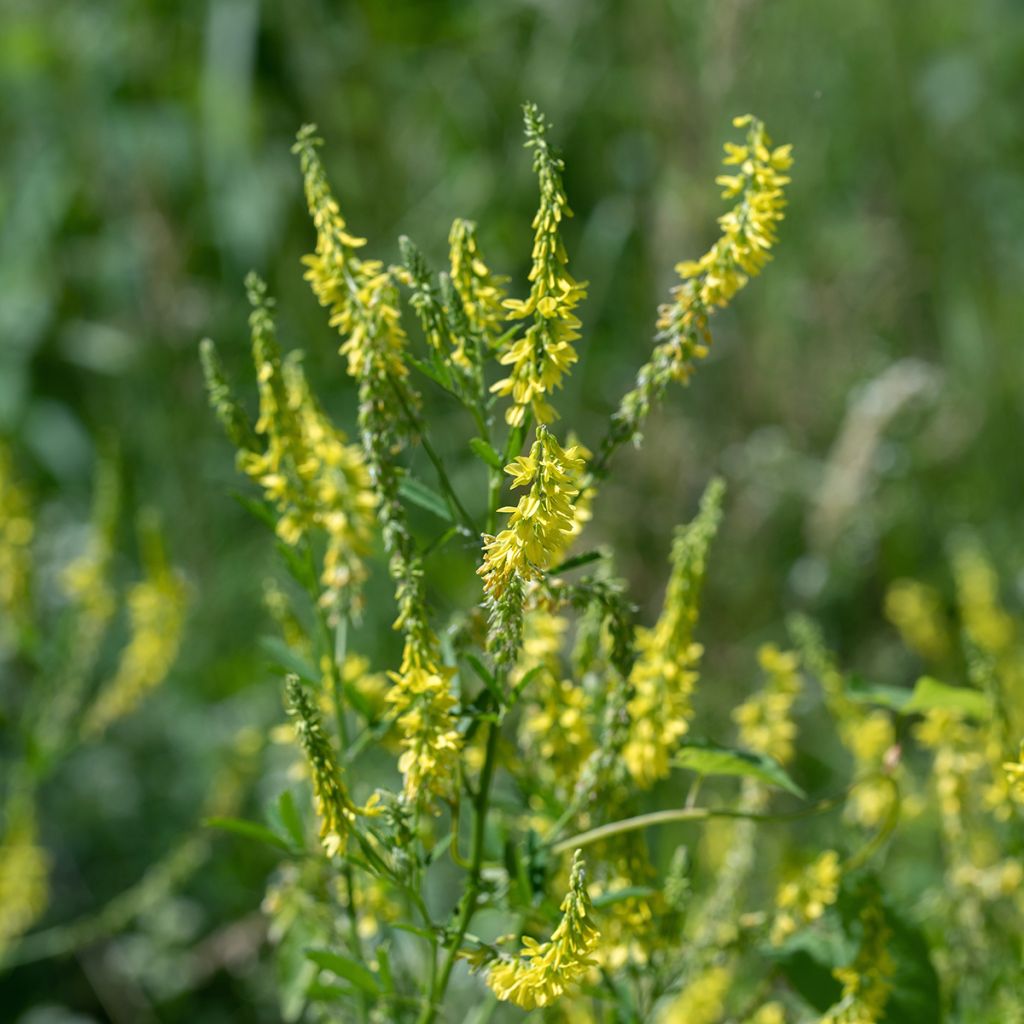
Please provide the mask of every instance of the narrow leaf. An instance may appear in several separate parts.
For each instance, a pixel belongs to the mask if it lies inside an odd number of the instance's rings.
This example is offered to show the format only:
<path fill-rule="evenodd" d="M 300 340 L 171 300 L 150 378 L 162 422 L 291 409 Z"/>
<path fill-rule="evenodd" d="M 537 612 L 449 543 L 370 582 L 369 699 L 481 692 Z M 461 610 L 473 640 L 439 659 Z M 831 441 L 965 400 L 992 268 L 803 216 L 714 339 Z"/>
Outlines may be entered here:
<path fill-rule="evenodd" d="M 423 482 L 411 476 L 404 476 L 401 482 L 400 489 L 401 495 L 409 501 L 447 522 L 453 522 L 451 513 L 443 497 Z"/>
<path fill-rule="evenodd" d="M 373 996 L 379 995 L 381 990 L 377 978 L 368 968 L 354 960 L 341 954 L 329 950 L 307 949 L 306 954 L 307 958 L 319 966 L 348 981 L 364 992 Z"/>
<path fill-rule="evenodd" d="M 672 761 L 675 766 L 691 770 L 703 775 L 716 775 L 750 777 L 786 790 L 796 796 L 803 798 L 805 794 L 778 762 L 768 756 L 738 749 L 725 747 L 708 742 L 682 744 Z"/>
<path fill-rule="evenodd" d="M 496 449 L 486 441 L 479 437 L 472 437 L 469 442 L 471 448 L 476 455 L 489 466 L 494 469 L 499 470 L 503 470 L 503 464 L 500 455 Z"/>
<path fill-rule="evenodd" d="M 226 817 L 213 817 L 204 819 L 202 823 L 204 827 L 214 828 L 229 832 L 291 852 L 291 848 L 287 841 L 278 835 L 269 828 L 258 823 L 241 819 Z"/>

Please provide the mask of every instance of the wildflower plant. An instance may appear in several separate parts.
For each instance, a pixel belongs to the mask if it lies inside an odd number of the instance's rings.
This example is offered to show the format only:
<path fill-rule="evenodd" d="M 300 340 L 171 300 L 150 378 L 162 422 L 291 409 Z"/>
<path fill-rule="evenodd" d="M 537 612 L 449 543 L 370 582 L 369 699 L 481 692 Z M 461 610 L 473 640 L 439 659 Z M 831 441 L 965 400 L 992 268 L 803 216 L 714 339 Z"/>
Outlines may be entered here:
<path fill-rule="evenodd" d="M 258 414 L 251 419 L 209 340 L 200 349 L 210 401 L 258 494 L 250 505 L 274 531 L 292 586 L 270 585 L 267 604 L 281 629 L 282 696 L 302 780 L 283 790 L 267 825 L 222 819 L 217 824 L 269 841 L 283 856 L 264 903 L 284 973 L 284 1017 L 347 1021 L 538 1020 L 588 1022 L 758 1022 L 932 1020 L 973 1005 L 966 974 L 978 970 L 989 921 L 1017 922 L 1024 906 L 1000 896 L 1012 884 L 1010 830 L 1021 812 L 1020 638 L 977 554 L 958 558 L 969 686 L 923 678 L 913 690 L 857 687 L 842 671 L 812 621 L 793 621 L 791 651 L 766 643 L 757 655 L 761 676 L 733 708 L 734 746 L 711 737 L 699 711 L 702 683 L 701 594 L 726 506 L 724 482 L 711 479 L 691 521 L 676 529 L 660 613 L 644 624 L 608 550 L 586 547 L 587 522 L 600 511 L 600 486 L 621 446 L 641 443 L 648 415 L 673 382 L 687 384 L 710 348 L 712 321 L 766 265 L 779 238 L 791 148 L 773 145 L 757 117 L 736 118 L 741 141 L 726 144 L 719 237 L 703 256 L 677 265 L 678 282 L 656 315 L 654 343 L 600 436 L 584 445 L 558 421 L 558 390 L 586 350 L 581 311 L 587 288 L 570 269 L 564 165 L 538 108 L 525 107 L 525 133 L 539 187 L 529 274 L 521 286 L 490 269 L 475 224 L 457 217 L 448 233 L 449 266 L 437 273 L 411 238 L 399 240 L 400 263 L 387 264 L 350 228 L 332 191 L 315 127 L 302 127 L 294 147 L 315 235 L 304 275 L 325 312 L 357 399 L 340 428 L 305 378 L 300 354 L 281 349 L 268 287 L 253 275 L 247 283 Z M 878 889 L 877 865 L 906 830 L 925 827 L 932 783 L 951 877 L 971 902 L 923 895 L 916 921 Z M 952 669 L 955 643 L 924 592 L 902 583 L 885 605 L 912 648 Z M 801 723 L 817 712 L 849 761 L 846 783 L 828 793 L 804 793 Z M 362 594 L 381 551 L 393 589 L 394 643 L 379 665 L 366 661 Z M 440 453 L 429 411 L 441 400 L 468 413 L 463 465 Z M 434 575 L 440 556 L 464 567 L 468 606 L 438 598 Z M 969 941 L 955 951 L 930 957 L 921 931 L 955 923 Z M 914 738 L 935 764 L 920 787 L 905 763 L 904 746 Z M 965 839 L 963 819 L 984 816 L 987 840 L 980 852 Z M 781 848 L 760 838 L 789 831 L 803 840 Z M 806 822 L 828 831 L 807 843 Z M 987 979 L 1008 994 L 1010 977 Z"/>

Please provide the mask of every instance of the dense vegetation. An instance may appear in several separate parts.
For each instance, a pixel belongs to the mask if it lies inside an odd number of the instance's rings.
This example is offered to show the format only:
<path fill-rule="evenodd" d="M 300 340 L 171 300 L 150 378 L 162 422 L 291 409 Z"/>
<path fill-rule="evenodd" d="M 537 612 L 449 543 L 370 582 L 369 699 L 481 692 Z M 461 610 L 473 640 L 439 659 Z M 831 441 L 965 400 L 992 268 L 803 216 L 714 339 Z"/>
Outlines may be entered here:
<path fill-rule="evenodd" d="M 329 961 L 319 981 L 304 940 L 282 945 L 281 900 L 329 883 L 278 869 L 281 847 L 297 844 L 290 807 L 312 826 L 308 788 L 290 778 L 295 756 L 281 706 L 284 673 L 316 678 L 317 616 L 289 578 L 209 416 L 194 347 L 200 335 L 216 336 L 227 379 L 249 380 L 243 275 L 258 268 L 249 293 L 288 347 L 300 348 L 319 414 L 357 440 L 358 380 L 349 380 L 334 329 L 302 286 L 297 260 L 312 244 L 291 143 L 297 124 L 319 121 L 325 163 L 351 229 L 418 294 L 452 307 L 418 269 L 445 266 L 452 217 L 478 221 L 475 240 L 511 297 L 526 297 L 534 189 L 514 112 L 532 96 L 552 119 L 574 217 L 560 225 L 575 281 L 589 281 L 579 362 L 556 399 L 561 419 L 513 455 L 574 461 L 568 428 L 595 452 L 651 349 L 654 315 L 679 258 L 708 250 L 720 208 L 710 182 L 733 114 L 753 107 L 797 154 L 782 241 L 770 270 L 714 321 L 715 343 L 692 385 L 651 410 L 642 447 L 616 456 L 578 551 L 610 550 L 640 624 L 660 623 L 672 529 L 692 516 L 708 477 L 720 473 L 729 487 L 701 598 L 701 675 L 668 782 L 635 740 L 621 762 L 646 800 L 630 813 L 683 807 L 693 774 L 711 771 L 689 740 L 716 741 L 717 769 L 737 772 L 735 744 L 766 777 L 708 779 L 690 809 L 729 808 L 810 816 L 783 823 L 677 821 L 648 835 L 651 876 L 607 874 L 616 861 L 584 843 L 589 897 L 563 864 L 516 860 L 540 906 L 526 934 L 549 939 L 567 890 L 591 901 L 608 952 L 617 915 L 675 892 L 686 967 L 666 958 L 660 993 L 637 977 L 567 1005 L 629 1017 L 684 998 L 680 1020 L 772 1020 L 822 1012 L 888 956 L 888 1020 L 1015 1020 L 1020 958 L 1016 746 L 1020 738 L 1021 464 L 1021 159 L 1016 121 L 1024 21 L 1012 4 L 939 2 L 928 11 L 894 4 L 472 4 L 125 5 L 11 4 L 3 13 L 0 60 L 9 136 L 2 162 L 0 424 L 7 441 L 0 471 L 4 861 L 0 1001 L 13 1020 L 272 1020 L 298 1012 L 310 987 L 334 1007 Z M 401 660 L 387 571 L 369 572 L 336 683 L 346 693 L 370 678 L 378 701 Z M 468 447 L 475 414 L 421 377 L 422 415 L 456 496 L 497 475 L 487 446 Z M 428 565 L 435 628 L 480 601 L 479 554 L 463 528 Z M 421 543 L 452 509 L 427 451 L 411 443 L 399 497 Z M 492 941 L 520 923 L 473 925 L 478 978 L 453 967 L 449 1007 L 475 1004 L 515 948 Z M 719 912 L 740 931 L 708 941 L 709 902 L 728 864 L 755 885 Z M 462 870 L 440 856 L 430 878 L 430 913 L 442 923 L 466 888 Z M 367 760 L 353 791 L 364 802 L 378 785 L 400 792 L 390 755 Z M 425 360 L 431 329 L 427 299 L 405 314 L 416 358 Z M 345 537 L 324 587 L 339 593 L 360 573 Z M 799 729 L 792 751 L 758 730 L 778 707 Z M 411 994 L 429 940 L 404 937 L 393 948 L 417 951 L 397 994 Z M 467 518 L 501 538 L 486 485 Z M 200 823 L 212 818 L 262 823 L 227 838 Z M 704 537 L 717 517 L 715 488 L 689 536 Z M 557 767 L 561 751 L 537 739 L 533 763 Z M 565 576 L 605 584 L 595 560 Z M 565 841 L 621 814 L 566 825 Z M 467 694 L 491 693 L 481 659 Z M 372 1012 L 370 982 L 363 977 L 353 1007 Z M 902 792 L 899 827 L 890 818 L 892 785 Z M 377 924 L 399 913 L 382 895 Z M 570 687 L 540 717 L 576 699 Z M 306 724 L 300 689 L 288 706 Z M 424 250 L 399 249 L 403 230 Z"/>

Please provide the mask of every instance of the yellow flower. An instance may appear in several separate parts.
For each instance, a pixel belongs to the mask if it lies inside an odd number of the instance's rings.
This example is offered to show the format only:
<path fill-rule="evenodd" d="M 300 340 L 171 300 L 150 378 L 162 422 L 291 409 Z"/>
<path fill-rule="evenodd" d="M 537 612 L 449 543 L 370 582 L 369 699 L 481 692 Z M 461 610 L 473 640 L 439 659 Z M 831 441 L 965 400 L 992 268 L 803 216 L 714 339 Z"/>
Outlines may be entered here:
<path fill-rule="evenodd" d="M 476 224 L 460 218 L 453 222 L 449 236 L 451 282 L 459 297 L 470 328 L 479 335 L 487 347 L 493 346 L 499 337 L 505 318 L 503 307 L 506 278 L 492 274 L 479 251 L 476 235 Z M 459 338 L 452 354 L 453 362 L 467 370 L 471 363 L 465 352 L 465 338 Z"/>
<path fill-rule="evenodd" d="M 658 307 L 657 344 L 650 359 L 638 373 L 635 387 L 624 397 L 614 417 L 613 446 L 639 437 L 642 425 L 654 401 L 661 397 L 670 382 L 688 383 L 697 361 L 705 357 L 710 346 L 709 317 L 718 309 L 725 307 L 740 289 L 763 268 L 777 239 L 776 227 L 783 218 L 784 201 L 783 188 L 790 180 L 784 173 L 792 163 L 791 146 L 773 147 L 762 122 L 749 114 L 735 119 L 734 126 L 747 128 L 745 145 L 726 144 L 725 166 L 735 172 L 718 177 L 717 183 L 723 186 L 723 197 L 738 200 L 732 209 L 718 219 L 723 234 L 700 260 L 680 262 L 676 268 L 682 282 L 671 291 L 671 301 Z"/>
<path fill-rule="evenodd" d="M 623 754 L 625 765 L 636 782 L 642 786 L 649 786 L 669 773 L 671 756 L 677 743 L 688 731 L 692 713 L 691 698 L 698 675 L 696 668 L 703 650 L 693 639 L 699 611 L 699 599 L 704 577 L 708 549 L 718 527 L 724 486 L 720 480 L 712 480 L 702 498 L 700 510 L 693 522 L 677 530 L 672 551 L 672 568 L 661 615 L 653 629 L 638 628 L 636 634 L 637 657 L 629 678 L 634 693 L 628 704 L 629 731 Z"/>
<path fill-rule="evenodd" d="M 404 362 L 406 336 L 400 324 L 396 283 L 380 261 L 361 259 L 356 253 L 367 241 L 349 233 L 337 202 L 332 194 L 317 150 L 322 144 L 314 125 L 306 125 L 300 131 L 292 151 L 299 155 L 308 207 L 317 233 L 315 252 L 302 258 L 307 270 L 305 275 L 320 303 L 329 309 L 331 326 L 335 327 L 344 340 L 340 351 L 347 359 L 349 374 L 358 379 L 375 376 L 385 381 L 389 376 L 397 380 L 404 379 L 408 372 Z"/>
<path fill-rule="evenodd" d="M 863 933 L 859 949 L 851 965 L 833 970 L 833 974 L 842 985 L 841 999 L 826 1011 L 821 1020 L 821 1024 L 874 1024 L 887 1019 L 885 1012 L 892 986 L 890 980 L 896 969 L 887 947 L 892 933 L 885 923 L 884 914 L 877 905 L 870 905 L 860 914 Z"/>
<path fill-rule="evenodd" d="M 276 533 L 289 546 L 297 545 L 311 530 L 322 530 L 327 538 L 322 574 L 323 604 L 359 611 L 361 587 L 367 575 L 364 560 L 371 548 L 377 501 L 362 448 L 346 442 L 345 435 L 330 422 L 312 395 L 302 369 L 300 353 L 294 352 L 282 359 L 272 315 L 273 300 L 266 294 L 266 285 L 254 274 L 246 282 L 253 309 L 250 318 L 253 354 L 259 390 L 260 414 L 251 440 L 239 452 L 239 467 L 262 488 L 267 499 L 275 505 L 278 517 Z M 211 344 L 208 354 L 208 380 L 212 402 L 220 390 Z M 266 443 L 261 452 L 259 437 Z"/>
<path fill-rule="evenodd" d="M 981 650 L 997 657 L 1007 653 L 1014 643 L 1015 629 L 1013 620 L 999 603 L 999 580 L 991 565 L 976 547 L 962 547 L 955 553 L 953 565 L 961 614 L 967 634 Z"/>
<path fill-rule="evenodd" d="M 500 364 L 511 367 L 509 376 L 495 383 L 490 390 L 499 395 L 511 395 L 514 404 L 506 411 L 506 421 L 514 426 L 524 423 L 527 408 L 531 409 L 538 423 L 550 423 L 556 415 L 546 396 L 561 386 L 563 378 L 578 358 L 573 344 L 579 337 L 580 322 L 573 310 L 586 296 L 586 285 L 575 281 L 566 269 L 568 259 L 560 233 L 560 221 L 572 215 L 562 184 L 563 161 L 554 153 L 546 139 L 547 124 L 534 104 L 524 106 L 527 143 L 534 153 L 534 169 L 538 176 L 540 188 L 540 204 L 533 221 L 535 233 L 530 275 L 532 287 L 528 300 L 505 300 L 511 321 L 533 318 L 524 334 L 500 357 Z"/>
<path fill-rule="evenodd" d="M 574 984 L 585 978 L 595 963 L 591 957 L 601 936 L 591 918 L 592 907 L 585 883 L 584 865 L 581 852 L 577 850 L 572 867 L 569 891 L 561 905 L 562 919 L 549 940 L 541 944 L 528 936 L 523 939 L 524 947 L 515 959 L 499 961 L 490 968 L 486 982 L 499 1000 L 513 1002 L 526 1010 L 548 1006 Z"/>
<path fill-rule="evenodd" d="M 943 617 L 940 595 L 932 588 L 912 580 L 897 580 L 889 587 L 885 599 L 885 614 L 898 630 L 905 644 L 924 658 L 933 661 L 940 661 L 948 656 L 950 647 Z"/>
<path fill-rule="evenodd" d="M 0 612 L 14 623 L 27 623 L 31 605 L 30 598 L 32 569 L 31 546 L 35 531 L 27 494 L 14 478 L 11 455 L 6 446 L 0 445 Z"/>
<path fill-rule="evenodd" d="M 478 570 L 488 594 L 495 599 L 499 598 L 514 575 L 525 581 L 538 578 L 564 548 L 575 529 L 575 503 L 588 452 L 577 444 L 563 450 L 552 433 L 542 426 L 538 426 L 535 441 L 528 456 L 520 456 L 504 469 L 513 478 L 512 487 L 530 487 L 515 507 L 503 507 L 498 511 L 509 514 L 508 526 L 496 536 L 484 535 L 484 562 Z"/>
<path fill-rule="evenodd" d="M 363 807 L 357 807 L 351 799 L 343 781 L 335 752 L 323 724 L 320 712 L 296 676 L 289 676 L 286 682 L 286 711 L 293 721 L 295 737 L 306 756 L 312 781 L 315 806 L 320 822 L 320 839 L 325 852 L 329 857 L 344 852 L 350 832 L 358 814 L 373 815 L 376 802 L 376 795 Z"/>
<path fill-rule="evenodd" d="M 24 798 L 18 798 L 11 801 L 6 814 L 6 826 L 0 845 L 0 961 L 13 941 L 20 937 L 39 917 L 47 906 L 49 894 L 48 876 L 50 859 L 38 843 L 35 811 L 29 800 Z"/>
<path fill-rule="evenodd" d="M 131 632 L 127 646 L 123 650 L 113 677 L 103 686 L 83 722 L 83 733 L 91 736 L 102 732 L 116 720 L 131 712 L 153 690 L 163 682 L 177 657 L 183 637 L 186 608 L 185 585 L 167 563 L 159 537 L 154 530 L 147 530 L 144 536 L 147 550 L 144 555 L 146 576 L 129 590 L 127 601 Z"/>
<path fill-rule="evenodd" d="M 1002 766 L 1009 794 L 1015 802 L 1024 804 L 1024 744 L 1022 742 L 1018 759 L 1013 762 L 1004 762 Z"/>
<path fill-rule="evenodd" d="M 448 795 L 457 783 L 462 738 L 456 727 L 454 712 L 456 701 L 451 691 L 451 681 L 455 669 L 438 665 L 436 651 L 417 644 L 414 638 L 407 638 L 400 671 L 388 673 L 394 684 L 388 693 L 387 700 L 399 711 L 398 727 L 401 734 L 403 750 L 398 767 L 403 775 L 405 800 L 412 802 L 425 794 Z"/>
<path fill-rule="evenodd" d="M 733 971 L 723 963 L 709 967 L 701 973 L 690 983 L 658 1018 L 658 1024 L 716 1024 L 725 1012 L 725 1004 L 733 978 Z"/>
<path fill-rule="evenodd" d="M 792 709 L 802 685 L 798 669 L 798 658 L 794 653 L 781 651 L 772 644 L 761 646 L 758 654 L 760 666 L 768 678 L 764 688 L 735 709 L 732 716 L 739 727 L 740 744 L 751 750 L 766 754 L 784 765 L 792 760 L 797 727 L 792 718 Z"/>
<path fill-rule="evenodd" d="M 770 939 L 773 945 L 779 945 L 805 925 L 819 919 L 830 905 L 834 904 L 838 896 L 841 873 L 838 853 L 832 849 L 823 853 L 808 867 L 800 878 L 783 884 L 779 887 L 776 898 L 777 909 L 770 933 Z"/>

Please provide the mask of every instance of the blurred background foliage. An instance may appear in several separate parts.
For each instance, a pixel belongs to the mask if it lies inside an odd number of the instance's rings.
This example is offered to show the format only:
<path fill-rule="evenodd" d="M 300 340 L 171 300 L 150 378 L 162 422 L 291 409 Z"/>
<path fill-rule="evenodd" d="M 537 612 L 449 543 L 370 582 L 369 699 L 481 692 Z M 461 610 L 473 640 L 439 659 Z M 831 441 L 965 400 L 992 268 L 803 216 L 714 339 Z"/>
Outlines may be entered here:
<path fill-rule="evenodd" d="M 512 294 L 524 294 L 535 186 L 520 135 L 520 102 L 532 98 L 548 113 L 567 160 L 572 271 L 591 284 L 581 362 L 561 404 L 562 420 L 592 444 L 649 348 L 655 306 L 668 292 L 674 262 L 705 251 L 722 208 L 712 183 L 732 115 L 754 110 L 797 156 L 777 260 L 718 323 L 712 358 L 650 423 L 644 449 L 620 455 L 591 528 L 594 541 L 611 542 L 644 610 L 660 601 L 670 527 L 687 517 L 707 476 L 720 470 L 732 484 L 723 534 L 716 546 L 701 634 L 710 648 L 702 711 L 721 722 L 754 673 L 754 644 L 779 637 L 785 612 L 800 607 L 819 617 L 844 661 L 872 679 L 903 684 L 917 668 L 881 615 L 886 585 L 906 575 L 933 583 L 949 598 L 948 539 L 968 530 L 979 537 L 1018 599 L 1024 589 L 1024 548 L 1020 539 L 1024 422 L 1024 147 L 1018 98 L 1024 93 L 1024 8 L 1010 0 L 803 2 L 796 0 L 407 0 L 344 2 L 5 0 L 0 11 L 0 430 L 38 507 L 42 549 L 59 552 L 87 520 L 97 451 L 116 446 L 128 508 L 156 508 L 192 598 L 184 650 L 168 682 L 137 715 L 70 759 L 42 792 L 42 837 L 53 858 L 53 898 L 43 928 L 101 908 L 193 832 L 218 773 L 241 770 L 252 811 L 273 788 L 250 747 L 281 715 L 278 683 L 261 649 L 263 580 L 274 573 L 272 543 L 236 502 L 232 454 L 208 411 L 195 355 L 199 337 L 215 337 L 236 380 L 250 380 L 243 275 L 255 267 L 279 298 L 283 340 L 304 350 L 317 390 L 338 421 L 351 428 L 355 402 L 325 318 L 301 280 L 298 257 L 313 244 L 289 143 L 301 122 L 316 121 L 328 143 L 324 155 L 353 230 L 370 238 L 372 254 L 397 260 L 397 234 L 407 232 L 439 266 L 453 216 L 476 218 L 490 265 L 513 276 Z M 73 955 L 28 963 L 0 977 L 0 1016 L 18 1022 L 277 1020 L 257 909 L 271 856 L 239 839 L 201 839 L 184 883 L 127 922 L 128 932 Z M 358 648 L 388 668 L 390 599 L 380 572 Z M 126 517 L 117 565 L 127 577 L 138 557 Z M 472 574 L 452 558 L 452 595 L 471 594 Z M 4 690 L 30 681 L 11 660 L 0 662 Z M 471 473 L 472 457 L 453 440 L 449 455 Z"/>

